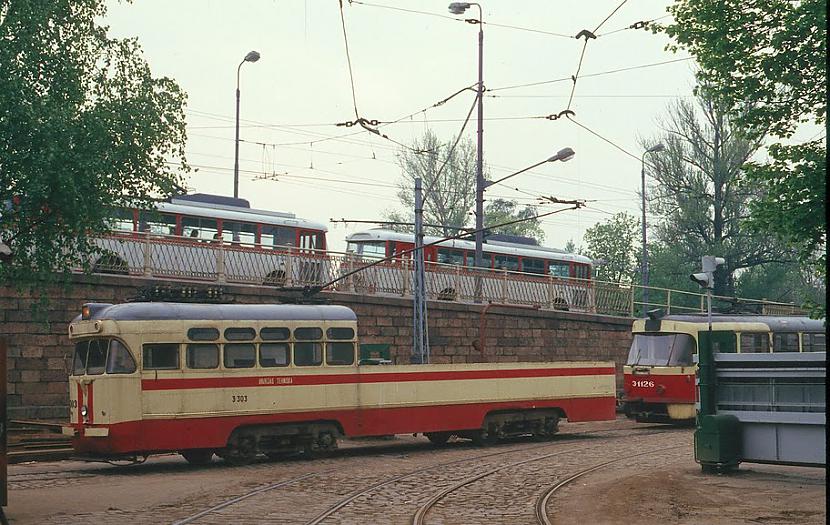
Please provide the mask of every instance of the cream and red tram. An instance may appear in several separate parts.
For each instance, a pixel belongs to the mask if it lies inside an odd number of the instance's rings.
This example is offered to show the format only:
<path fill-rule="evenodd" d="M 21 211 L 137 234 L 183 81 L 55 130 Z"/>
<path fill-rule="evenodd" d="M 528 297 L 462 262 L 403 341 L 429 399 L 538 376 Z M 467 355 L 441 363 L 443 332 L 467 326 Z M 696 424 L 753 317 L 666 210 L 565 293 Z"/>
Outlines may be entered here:
<path fill-rule="evenodd" d="M 696 398 L 695 377 L 697 369 L 693 356 L 697 353 L 701 335 L 709 330 L 708 319 L 705 314 L 697 315 L 673 315 L 635 320 L 633 324 L 633 340 L 624 369 L 624 408 L 627 416 L 642 422 L 692 422 L 696 414 Z M 804 317 L 783 317 L 756 315 L 730 315 L 714 314 L 712 320 L 713 351 L 726 353 L 825 352 L 825 322 Z"/>
<path fill-rule="evenodd" d="M 164 452 L 179 452 L 190 462 L 206 462 L 216 453 L 230 460 L 247 460 L 260 453 L 272 456 L 287 452 L 334 449 L 338 437 L 422 433 L 436 443 L 455 435 L 484 442 L 515 434 L 553 435 L 562 416 L 571 421 L 612 420 L 615 416 L 615 379 L 613 362 L 499 363 L 370 366 L 358 362 L 357 316 L 344 306 L 276 305 L 221 305 L 158 303 L 89 304 L 70 326 L 70 339 L 76 346 L 70 379 L 70 424 L 64 427 L 78 453 L 102 458 L 135 457 Z"/>

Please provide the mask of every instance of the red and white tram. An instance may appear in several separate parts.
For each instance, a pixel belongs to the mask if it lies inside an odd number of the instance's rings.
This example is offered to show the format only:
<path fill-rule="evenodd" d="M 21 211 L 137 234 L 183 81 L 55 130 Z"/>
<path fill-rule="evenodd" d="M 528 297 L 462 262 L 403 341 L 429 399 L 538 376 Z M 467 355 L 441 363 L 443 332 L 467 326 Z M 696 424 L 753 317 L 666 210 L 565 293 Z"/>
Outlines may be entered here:
<path fill-rule="evenodd" d="M 709 331 L 707 315 L 672 315 L 636 320 L 633 325 L 633 340 L 624 370 L 624 408 L 627 416 L 642 422 L 692 422 L 696 415 L 696 395 L 695 378 L 697 367 L 693 357 L 698 351 L 701 335 Z M 712 326 L 713 351 L 724 353 L 815 352 L 825 352 L 825 322 L 804 317 L 778 317 L 758 315 L 728 315 L 714 314 Z"/>
<path fill-rule="evenodd" d="M 159 202 L 155 210 L 122 209 L 114 211 L 111 221 L 112 235 L 97 241 L 102 253 L 92 264 L 94 272 L 146 275 L 204 280 L 224 279 L 230 282 L 248 282 L 258 284 L 283 284 L 288 277 L 306 281 L 310 265 L 319 273 L 322 250 L 326 249 L 326 225 L 299 218 L 290 213 L 251 209 L 247 200 L 207 194 L 173 196 L 168 202 Z M 291 265 L 285 254 L 297 255 L 304 264 Z"/>
<path fill-rule="evenodd" d="M 592 311 L 595 306 L 592 284 L 592 260 L 588 257 L 538 245 L 535 240 L 517 235 L 489 235 L 483 246 L 483 266 L 490 269 L 483 285 L 485 298 L 517 303 L 548 304 L 552 307 L 563 309 L 573 308 Z M 425 236 L 424 244 L 437 243 L 423 248 L 428 275 L 427 289 L 434 288 L 431 294 L 439 299 L 472 294 L 476 279 L 482 279 L 482 274 L 474 269 L 475 242 L 461 239 L 442 241 L 437 237 Z M 347 236 L 347 251 L 364 258 L 394 257 L 398 263 L 412 258 L 411 253 L 397 255 L 414 247 L 414 235 L 382 229 L 371 229 Z M 396 264 L 389 264 L 385 266 L 390 275 L 377 278 L 378 281 L 403 280 L 405 275 L 392 275 Z"/>
<path fill-rule="evenodd" d="M 272 456 L 299 450 L 309 452 L 335 448 L 337 437 L 421 433 L 439 444 L 454 435 L 486 443 L 509 435 L 532 434 L 545 438 L 556 432 L 560 417 L 573 421 L 613 420 L 615 416 L 615 378 L 613 362 L 498 363 L 372 366 L 358 362 L 357 319 L 351 310 L 343 306 L 129 303 L 84 305 L 83 313 L 70 324 L 69 334 L 75 348 L 70 384 L 70 424 L 63 428 L 78 453 L 99 458 L 128 458 L 175 450 L 194 463 L 208 462 L 215 453 L 231 461 L 245 461 L 261 453 Z"/>

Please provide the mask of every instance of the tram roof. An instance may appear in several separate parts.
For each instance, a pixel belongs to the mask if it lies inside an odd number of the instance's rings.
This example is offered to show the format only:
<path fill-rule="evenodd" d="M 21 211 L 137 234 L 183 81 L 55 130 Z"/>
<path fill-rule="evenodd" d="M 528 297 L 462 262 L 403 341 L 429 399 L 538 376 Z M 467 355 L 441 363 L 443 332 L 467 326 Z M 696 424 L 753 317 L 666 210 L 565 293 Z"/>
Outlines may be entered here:
<path fill-rule="evenodd" d="M 762 323 L 767 325 L 771 331 L 787 331 L 798 330 L 821 331 L 825 331 L 825 325 L 823 320 L 817 320 L 804 316 L 776 316 L 747 314 L 743 315 L 725 314 L 718 314 L 712 313 L 712 323 Z M 708 323 L 708 319 L 707 314 L 684 314 L 680 315 L 668 315 L 661 318 L 661 320 L 695 323 Z"/>
<path fill-rule="evenodd" d="M 348 307 L 336 305 L 251 304 L 208 304 L 153 302 L 136 302 L 134 303 L 110 304 L 94 303 L 90 305 L 90 319 L 97 320 L 236 320 L 259 321 L 357 321 L 355 313 Z M 77 316 L 73 321 L 80 321 L 82 316 Z"/>
<path fill-rule="evenodd" d="M 543 258 L 564 261 L 572 261 L 587 264 L 593 264 L 592 259 L 578 254 L 572 254 L 559 249 L 536 245 L 520 244 L 513 242 L 507 242 L 499 238 L 483 242 L 483 251 L 485 252 L 526 257 Z M 414 234 L 397 232 L 380 228 L 375 228 L 351 234 L 346 237 L 346 242 L 364 242 L 392 240 L 410 243 L 414 243 Z M 439 247 L 471 250 L 475 250 L 475 242 L 462 239 L 456 239 L 438 242 Z M 424 243 L 427 244 L 439 241 L 442 237 L 424 236 Z"/>

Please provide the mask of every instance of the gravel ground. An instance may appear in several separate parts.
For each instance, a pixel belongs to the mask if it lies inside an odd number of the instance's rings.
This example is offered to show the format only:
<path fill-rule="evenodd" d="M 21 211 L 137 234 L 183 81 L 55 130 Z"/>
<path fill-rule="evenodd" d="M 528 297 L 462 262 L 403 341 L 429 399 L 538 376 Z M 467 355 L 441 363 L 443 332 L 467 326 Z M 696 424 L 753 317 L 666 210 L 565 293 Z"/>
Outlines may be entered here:
<path fill-rule="evenodd" d="M 547 443 L 517 441 L 483 449 L 460 442 L 436 448 L 421 437 L 346 441 L 332 458 L 311 461 L 291 460 L 258 463 L 243 467 L 229 467 L 218 461 L 207 467 L 191 467 L 175 454 L 151 458 L 143 465 L 125 468 L 73 461 L 10 465 L 9 504 L 5 511 L 10 523 L 171 523 L 258 489 L 274 487 L 198 519 L 193 523 L 307 523 L 353 494 L 371 489 L 321 523 L 411 523 L 412 513 L 432 495 L 474 475 L 547 454 L 548 458 L 517 467 L 504 468 L 448 495 L 427 515 L 426 523 L 535 523 L 533 503 L 545 488 L 589 466 L 621 456 L 627 459 L 589 473 L 556 492 L 547 504 L 547 514 L 554 523 L 610 524 L 687 523 L 720 525 L 738 523 L 826 523 L 826 478 L 824 469 L 744 464 L 735 474 L 703 475 L 693 459 L 691 430 L 639 425 L 620 419 L 615 422 L 562 424 L 562 435 Z M 634 456 L 648 450 L 660 450 L 659 455 Z"/>

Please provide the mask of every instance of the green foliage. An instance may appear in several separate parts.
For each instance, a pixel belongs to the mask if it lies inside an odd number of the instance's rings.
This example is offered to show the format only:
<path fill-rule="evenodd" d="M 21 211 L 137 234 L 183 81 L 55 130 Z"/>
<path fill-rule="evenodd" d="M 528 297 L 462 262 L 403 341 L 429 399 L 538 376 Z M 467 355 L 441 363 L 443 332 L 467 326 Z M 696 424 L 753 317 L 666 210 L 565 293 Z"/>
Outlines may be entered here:
<path fill-rule="evenodd" d="M 798 124 L 807 121 L 823 122 L 826 114 L 826 1 L 819 0 L 678 0 L 668 9 L 675 21 L 672 25 L 654 29 L 663 31 L 677 42 L 673 49 L 683 48 L 694 56 L 700 67 L 698 78 L 713 90 L 716 97 L 735 110 L 736 124 L 758 137 L 768 133 L 780 137 L 791 136 Z"/>
<path fill-rule="evenodd" d="M 736 281 L 737 292 L 739 297 L 762 298 L 772 301 L 822 305 L 826 304 L 824 284 L 814 281 L 808 267 L 804 268 L 792 263 L 771 263 L 752 268 L 741 274 Z"/>
<path fill-rule="evenodd" d="M 414 222 L 414 180 L 421 177 L 424 194 L 424 230 L 426 234 L 444 236 L 452 235 L 467 224 L 469 219 L 469 210 L 475 205 L 476 155 L 475 147 L 470 140 L 463 140 L 451 151 L 452 144 L 441 142 L 431 130 L 427 130 L 423 137 L 414 141 L 411 145 L 411 149 L 401 149 L 397 156 L 402 173 L 397 196 L 405 212 L 390 211 L 385 214 L 389 221 Z M 398 231 L 412 231 L 412 227 L 398 226 Z M 446 162 L 442 171 L 441 166 Z"/>
<path fill-rule="evenodd" d="M 501 199 L 494 199 L 485 206 L 485 227 L 501 224 L 520 219 L 526 219 L 521 222 L 487 230 L 493 233 L 515 235 L 533 238 L 541 245 L 544 240 L 545 235 L 539 220 L 532 218 L 538 213 L 532 206 L 526 206 L 521 209 L 516 201 Z"/>
<path fill-rule="evenodd" d="M 108 211 L 117 206 L 148 206 L 154 198 L 167 196 L 180 187 L 174 164 L 186 170 L 184 162 L 185 124 L 183 110 L 185 96 L 172 79 L 153 78 L 135 40 L 109 39 L 105 27 L 96 24 L 107 12 L 102 0 L 0 1 L 0 206 L 0 238 L 12 251 L 11 260 L 0 265 L 0 279 L 23 286 L 67 276 L 72 266 L 88 263 L 96 249 L 89 238 L 107 230 Z"/>
<path fill-rule="evenodd" d="M 586 255 L 594 259 L 602 259 L 606 263 L 595 266 L 595 272 L 597 280 L 619 283 L 630 283 L 637 282 L 639 250 L 637 242 L 640 223 L 635 217 L 624 211 L 616 214 L 604 222 L 596 224 L 585 231 L 584 238 L 586 245 Z"/>
<path fill-rule="evenodd" d="M 683 100 L 674 104 L 662 124 L 664 132 L 661 136 L 642 143 L 644 148 L 657 142 L 665 144 L 665 151 L 649 155 L 649 180 L 653 181 L 647 189 L 648 211 L 658 219 L 649 229 L 652 240 L 671 246 L 685 260 L 698 265 L 702 255 L 714 255 L 726 258 L 726 267 L 715 272 L 715 295 L 734 296 L 734 275 L 743 269 L 775 261 L 787 260 L 787 250 L 771 236 L 745 228 L 743 224 L 751 201 L 762 195 L 758 185 L 746 182 L 740 185 L 744 165 L 760 146 L 759 141 L 746 138 L 729 117 L 724 106 L 707 91 L 702 89 L 696 106 Z"/>
<path fill-rule="evenodd" d="M 654 30 L 664 31 L 676 41 L 673 49 L 685 49 L 694 56 L 700 67 L 698 77 L 729 107 L 736 122 L 750 137 L 759 138 L 767 133 L 779 139 L 790 138 L 800 124 L 809 122 L 822 126 L 826 123 L 826 2 L 822 0 L 678 0 L 668 9 L 674 19 L 674 24 Z M 746 182 L 760 189 L 760 198 L 752 204 L 747 222 L 755 231 L 779 237 L 795 250 L 801 263 L 810 266 L 815 279 L 823 283 L 826 278 L 826 246 L 824 204 L 826 197 L 825 171 L 826 141 L 813 141 L 797 145 L 773 144 L 768 151 L 773 162 L 766 166 L 754 164 L 749 167 Z M 825 312 L 819 308 L 816 313 L 822 317 Z"/>

